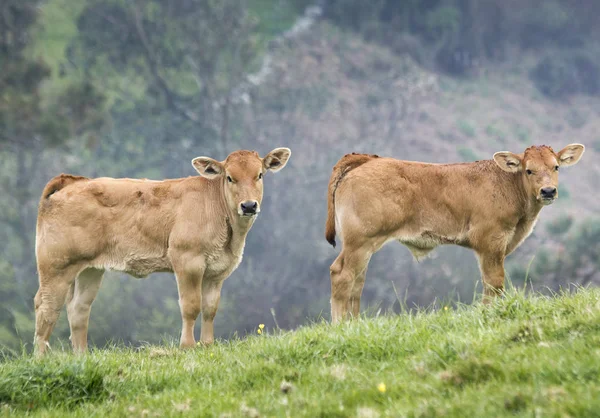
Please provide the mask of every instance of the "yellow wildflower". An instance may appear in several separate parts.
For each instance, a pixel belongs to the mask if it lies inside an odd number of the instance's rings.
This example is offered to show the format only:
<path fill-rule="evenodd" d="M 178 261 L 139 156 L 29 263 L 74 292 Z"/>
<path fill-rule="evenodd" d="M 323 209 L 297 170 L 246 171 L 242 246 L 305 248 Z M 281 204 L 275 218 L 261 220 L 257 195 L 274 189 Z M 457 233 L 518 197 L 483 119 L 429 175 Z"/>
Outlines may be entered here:
<path fill-rule="evenodd" d="M 379 383 L 377 386 L 378 391 L 382 393 L 385 393 L 386 391 L 386 387 L 385 383 Z"/>
<path fill-rule="evenodd" d="M 259 324 L 259 327 L 261 330 L 264 329 L 265 325 L 263 324 Z"/>
<path fill-rule="evenodd" d="M 448 310 L 448 306 L 444 306 L 444 310 L 447 311 Z"/>
<path fill-rule="evenodd" d="M 259 328 L 257 331 L 257 332 L 259 335 L 262 334 L 262 329 Z"/>

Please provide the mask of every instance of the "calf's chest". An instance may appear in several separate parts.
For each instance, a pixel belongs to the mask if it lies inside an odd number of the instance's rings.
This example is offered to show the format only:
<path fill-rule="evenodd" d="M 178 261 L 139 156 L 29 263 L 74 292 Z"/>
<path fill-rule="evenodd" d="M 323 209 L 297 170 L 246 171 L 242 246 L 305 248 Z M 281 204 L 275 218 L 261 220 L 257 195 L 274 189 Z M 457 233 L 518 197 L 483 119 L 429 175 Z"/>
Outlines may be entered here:
<path fill-rule="evenodd" d="M 507 247 L 506 251 L 506 255 L 510 254 L 514 250 L 532 233 L 534 228 L 537 221 L 537 217 L 533 218 L 524 218 L 519 221 L 515 227 L 512 237 L 509 241 Z"/>
<path fill-rule="evenodd" d="M 219 251 L 214 251 L 206 255 L 206 265 L 205 276 L 213 277 L 216 276 L 227 276 L 233 272 L 238 267 L 242 260 L 243 254 L 243 248 L 237 254 L 228 249 L 222 249 Z"/>

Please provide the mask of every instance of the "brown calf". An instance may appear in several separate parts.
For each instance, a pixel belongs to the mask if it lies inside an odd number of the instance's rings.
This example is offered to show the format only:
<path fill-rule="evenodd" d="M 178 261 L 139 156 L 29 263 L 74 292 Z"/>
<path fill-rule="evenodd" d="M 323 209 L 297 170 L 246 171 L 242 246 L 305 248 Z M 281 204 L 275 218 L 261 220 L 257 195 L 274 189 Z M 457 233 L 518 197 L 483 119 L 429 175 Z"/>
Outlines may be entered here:
<path fill-rule="evenodd" d="M 438 245 L 454 244 L 473 249 L 478 257 L 484 288 L 484 303 L 503 291 L 505 257 L 517 248 L 531 232 L 542 207 L 552 203 L 558 196 L 558 168 L 576 164 L 584 152 L 584 145 L 571 144 L 556 154 L 549 146 L 532 146 L 523 153 L 497 152 L 491 160 L 459 164 L 433 164 L 395 160 L 374 155 L 350 154 L 343 157 L 333 169 L 328 190 L 328 214 L 325 237 L 334 247 L 336 231 L 340 234 L 343 245 L 341 252 L 330 268 L 332 292 L 331 299 L 332 322 L 339 322 L 348 312 L 356 317 L 359 313 L 361 296 L 369 260 L 386 242 L 396 240 L 407 246 L 417 259 L 426 255 Z"/>
<path fill-rule="evenodd" d="M 208 344 L 213 342 L 213 320 L 218 308 L 222 283 L 237 267 L 241 261 L 246 237 L 260 209 L 263 193 L 262 175 L 268 170 L 278 171 L 286 165 L 291 153 L 288 148 L 277 148 L 261 159 L 256 152 L 235 151 L 222 162 L 206 157 L 197 157 L 191 162 L 201 176 L 161 181 L 102 178 L 93 179 L 63 174 L 52 179 L 43 190 L 38 212 L 36 250 L 40 286 L 35 298 L 36 322 L 35 338 L 38 354 L 46 350 L 51 333 L 66 300 L 73 347 L 74 351 L 86 351 L 90 309 L 101 284 L 103 272 L 108 269 L 126 272 L 136 277 L 144 277 L 153 272 L 175 272 L 182 318 L 181 347 L 195 346 L 193 331 L 198 314 L 202 312 L 201 342 Z"/>

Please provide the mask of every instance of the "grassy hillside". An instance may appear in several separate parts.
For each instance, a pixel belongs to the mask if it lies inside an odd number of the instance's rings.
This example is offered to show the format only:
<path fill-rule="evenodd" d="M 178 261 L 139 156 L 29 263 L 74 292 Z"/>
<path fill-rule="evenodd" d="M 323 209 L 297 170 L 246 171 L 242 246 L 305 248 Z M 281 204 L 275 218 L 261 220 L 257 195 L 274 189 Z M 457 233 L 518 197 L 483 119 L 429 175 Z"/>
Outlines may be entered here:
<path fill-rule="evenodd" d="M 185 352 L 171 346 L 151 346 L 133 351 L 115 348 L 96 351 L 80 358 L 59 351 L 40 361 L 27 357 L 3 361 L 0 365 L 0 415 L 29 412 L 32 416 L 196 416 L 233 417 L 284 416 L 337 417 L 418 416 L 592 416 L 600 412 L 600 290 L 594 289 L 551 297 L 526 297 L 515 292 L 491 307 L 477 306 L 444 307 L 440 310 L 366 319 L 336 326 L 317 324 L 279 335 L 265 328 L 260 335 Z"/>

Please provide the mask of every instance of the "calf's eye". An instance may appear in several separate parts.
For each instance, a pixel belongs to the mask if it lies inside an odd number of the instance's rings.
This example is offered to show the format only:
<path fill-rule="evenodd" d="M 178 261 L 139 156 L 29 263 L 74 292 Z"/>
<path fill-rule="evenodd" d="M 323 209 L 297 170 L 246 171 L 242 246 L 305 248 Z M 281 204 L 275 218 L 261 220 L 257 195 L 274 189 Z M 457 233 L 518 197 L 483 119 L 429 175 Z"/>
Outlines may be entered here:
<path fill-rule="evenodd" d="M 230 183 L 234 182 L 233 181 L 231 177 L 229 176 L 227 176 L 227 181 Z"/>
<path fill-rule="evenodd" d="M 258 178 L 259 180 L 262 179 L 263 175 L 262 173 L 259 173 Z"/>
<path fill-rule="evenodd" d="M 529 176 L 530 175 L 533 173 L 532 170 L 528 169 L 527 168 L 526 172 Z"/>
<path fill-rule="evenodd" d="M 557 164 L 554 169 L 556 170 L 554 171 L 559 171 L 559 167 Z"/>

